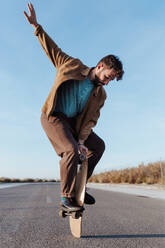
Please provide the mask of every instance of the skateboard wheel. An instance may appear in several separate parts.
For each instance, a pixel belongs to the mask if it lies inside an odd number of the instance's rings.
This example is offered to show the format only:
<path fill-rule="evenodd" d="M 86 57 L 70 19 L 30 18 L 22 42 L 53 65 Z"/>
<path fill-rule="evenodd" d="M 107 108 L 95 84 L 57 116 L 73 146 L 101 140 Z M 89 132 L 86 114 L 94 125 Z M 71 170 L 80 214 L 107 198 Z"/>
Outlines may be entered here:
<path fill-rule="evenodd" d="M 60 210 L 59 215 L 60 217 L 65 218 L 66 216 L 64 212 L 65 211 Z"/>
<path fill-rule="evenodd" d="M 84 212 L 80 212 L 79 217 L 82 217 L 83 213 Z"/>
<path fill-rule="evenodd" d="M 72 218 L 77 219 L 80 217 L 80 212 L 73 212 L 72 214 Z"/>

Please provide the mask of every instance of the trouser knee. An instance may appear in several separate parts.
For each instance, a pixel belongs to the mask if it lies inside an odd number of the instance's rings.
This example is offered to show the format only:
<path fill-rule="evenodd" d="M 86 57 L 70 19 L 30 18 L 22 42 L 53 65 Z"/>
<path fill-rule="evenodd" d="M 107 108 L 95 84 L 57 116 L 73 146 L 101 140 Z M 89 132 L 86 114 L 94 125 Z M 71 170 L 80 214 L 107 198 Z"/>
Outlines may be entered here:
<path fill-rule="evenodd" d="M 99 149 L 97 150 L 97 154 L 100 158 L 102 156 L 105 150 L 105 142 L 102 140 L 100 140 Z"/>

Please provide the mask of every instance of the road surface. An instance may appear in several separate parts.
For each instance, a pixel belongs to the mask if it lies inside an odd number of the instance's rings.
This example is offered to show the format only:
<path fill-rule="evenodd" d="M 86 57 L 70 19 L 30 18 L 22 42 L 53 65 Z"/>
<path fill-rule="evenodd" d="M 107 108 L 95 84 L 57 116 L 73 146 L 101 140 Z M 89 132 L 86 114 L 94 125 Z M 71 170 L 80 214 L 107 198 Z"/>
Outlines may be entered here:
<path fill-rule="evenodd" d="M 72 237 L 69 227 L 68 218 L 62 219 L 58 216 L 60 197 L 60 187 L 59 183 L 44 183 L 40 184 L 29 184 L 18 187 L 6 188 L 0 189 L 0 248 L 58 248 L 62 247 L 69 248 L 99 247 L 116 248 L 165 248 L 165 200 L 157 199 L 141 196 L 115 192 L 92 189 L 88 190 L 96 199 L 96 204 L 93 206 L 86 206 L 86 210 L 83 219 L 83 237 L 79 239 Z"/>

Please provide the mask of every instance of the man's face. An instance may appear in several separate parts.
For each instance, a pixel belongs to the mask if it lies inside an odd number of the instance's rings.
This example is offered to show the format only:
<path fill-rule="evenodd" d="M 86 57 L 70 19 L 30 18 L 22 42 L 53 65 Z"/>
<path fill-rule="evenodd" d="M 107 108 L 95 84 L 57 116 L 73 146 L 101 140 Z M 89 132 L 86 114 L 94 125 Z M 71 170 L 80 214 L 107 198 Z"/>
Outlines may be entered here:
<path fill-rule="evenodd" d="M 116 71 L 112 68 L 110 69 L 106 67 L 103 63 L 99 63 L 101 64 L 97 65 L 95 72 L 95 82 L 99 85 L 108 85 L 109 82 L 115 79 L 116 75 Z"/>

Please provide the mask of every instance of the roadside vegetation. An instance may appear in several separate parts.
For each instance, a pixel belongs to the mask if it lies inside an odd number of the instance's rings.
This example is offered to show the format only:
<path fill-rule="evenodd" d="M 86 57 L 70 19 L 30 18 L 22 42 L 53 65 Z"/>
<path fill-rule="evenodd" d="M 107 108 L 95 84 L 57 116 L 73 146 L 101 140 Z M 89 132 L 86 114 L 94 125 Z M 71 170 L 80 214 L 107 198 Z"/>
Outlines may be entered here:
<path fill-rule="evenodd" d="M 119 170 L 114 170 L 98 174 L 93 175 L 89 180 L 89 182 L 98 183 L 120 183 L 139 184 L 143 184 L 141 183 L 150 184 L 165 184 L 165 161 L 150 163 L 146 164 L 148 165 L 141 164 L 136 168 L 130 168 Z"/>
<path fill-rule="evenodd" d="M 28 178 L 22 179 L 14 178 L 0 177 L 0 183 L 29 183 L 33 182 L 31 183 L 46 182 L 57 182 L 60 180 L 52 179 L 49 180 L 45 179 L 38 179 Z"/>
<path fill-rule="evenodd" d="M 89 182 L 98 183 L 120 183 L 139 184 L 143 184 L 141 183 L 150 184 L 164 184 L 165 186 L 165 161 L 158 162 L 150 163 L 146 164 L 148 165 L 141 164 L 137 167 L 128 168 L 121 170 L 114 170 L 98 174 L 93 175 L 89 180 Z M 41 179 L 35 178 L 37 179 L 29 178 L 22 179 L 14 178 L 0 177 L 0 183 L 26 183 L 33 182 L 31 183 L 46 182 L 58 182 L 61 180 L 57 179 L 51 179 L 49 180 L 45 179 Z"/>

